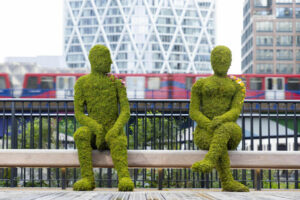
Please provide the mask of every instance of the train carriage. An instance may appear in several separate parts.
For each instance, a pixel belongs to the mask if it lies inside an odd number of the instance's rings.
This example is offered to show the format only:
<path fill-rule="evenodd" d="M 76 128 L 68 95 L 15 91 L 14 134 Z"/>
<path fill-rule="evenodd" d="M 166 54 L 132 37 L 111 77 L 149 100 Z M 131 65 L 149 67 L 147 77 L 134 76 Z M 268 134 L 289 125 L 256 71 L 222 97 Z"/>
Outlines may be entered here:
<path fill-rule="evenodd" d="M 10 82 L 9 75 L 6 73 L 0 73 L 0 98 L 11 98 L 13 97 L 13 93 L 11 88 L 12 86 L 12 84 Z"/>
<path fill-rule="evenodd" d="M 189 99 L 191 94 L 191 87 L 198 79 L 210 76 L 209 74 L 115 74 L 113 75 L 122 80 L 126 84 L 128 98 L 133 99 L 139 99 L 143 98 L 148 99 Z M 244 74 L 235 76 L 242 79 L 246 86 L 246 99 L 300 99 L 300 75 L 282 74 Z M 85 74 L 58 74 L 26 74 L 24 80 L 23 90 L 21 98 L 64 98 L 73 97 L 73 89 L 76 79 Z"/>

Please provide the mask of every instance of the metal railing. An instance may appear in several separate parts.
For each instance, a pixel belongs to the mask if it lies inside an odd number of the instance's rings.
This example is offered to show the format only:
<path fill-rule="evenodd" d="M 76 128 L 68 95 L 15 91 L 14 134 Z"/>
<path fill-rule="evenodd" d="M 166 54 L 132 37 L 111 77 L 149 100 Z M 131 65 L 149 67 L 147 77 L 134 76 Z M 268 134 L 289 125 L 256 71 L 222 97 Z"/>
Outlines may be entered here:
<path fill-rule="evenodd" d="M 45 99 L 0 99 L 0 148 L 5 149 L 71 149 L 76 148 L 73 138 L 73 134 L 80 125 L 75 119 L 74 112 L 73 100 Z M 193 133 L 196 125 L 188 116 L 189 100 L 148 100 L 136 99 L 130 101 L 131 117 L 125 128 L 128 141 L 128 149 L 159 149 L 182 150 L 193 150 L 197 148 L 193 142 Z M 287 100 L 281 101 L 249 100 L 244 103 L 243 110 L 237 122 L 243 129 L 243 138 L 237 150 L 266 151 L 289 150 L 296 152 L 299 148 L 298 140 L 300 129 L 300 101 Z M 17 186 L 60 187 L 61 178 L 58 169 L 11 168 L 9 169 L 0 169 L 0 186 Z M 206 188 L 221 187 L 216 170 L 208 174 L 194 173 L 189 169 L 167 169 L 163 171 L 164 176 L 163 187 Z M 261 178 L 263 188 L 298 188 L 299 183 L 298 170 L 263 170 Z M 158 169 L 129 169 L 136 187 L 157 187 Z M 112 169 L 94 169 L 97 187 L 117 187 L 117 179 L 116 172 Z M 252 188 L 254 184 L 254 170 L 233 170 L 233 177 Z M 67 186 L 71 187 L 74 182 L 80 178 L 80 169 L 67 169 Z"/>

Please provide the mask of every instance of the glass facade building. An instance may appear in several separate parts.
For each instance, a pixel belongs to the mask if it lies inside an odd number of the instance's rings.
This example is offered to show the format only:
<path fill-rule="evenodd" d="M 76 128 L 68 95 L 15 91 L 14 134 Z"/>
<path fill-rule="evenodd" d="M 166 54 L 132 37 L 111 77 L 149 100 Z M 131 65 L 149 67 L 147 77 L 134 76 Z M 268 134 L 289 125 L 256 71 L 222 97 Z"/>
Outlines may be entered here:
<path fill-rule="evenodd" d="M 245 0 L 243 12 L 244 18 L 243 24 L 242 47 L 242 73 L 271 74 L 300 74 L 300 4 L 300 0 Z"/>
<path fill-rule="evenodd" d="M 64 46 L 65 57 L 68 67 L 73 68 L 89 68 L 88 53 L 91 47 L 96 44 L 102 44 L 107 46 L 111 51 L 113 61 L 112 68 L 112 72 L 119 73 L 211 73 L 210 58 L 210 53 L 215 44 L 215 0 L 65 0 Z"/>

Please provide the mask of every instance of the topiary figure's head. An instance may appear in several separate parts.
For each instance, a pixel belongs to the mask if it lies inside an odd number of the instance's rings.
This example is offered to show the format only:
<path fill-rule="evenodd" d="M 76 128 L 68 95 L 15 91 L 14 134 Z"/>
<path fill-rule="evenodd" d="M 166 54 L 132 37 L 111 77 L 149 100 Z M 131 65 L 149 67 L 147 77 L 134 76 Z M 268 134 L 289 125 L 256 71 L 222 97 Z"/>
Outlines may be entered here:
<path fill-rule="evenodd" d="M 89 55 L 89 60 L 91 65 L 91 69 L 92 73 L 94 73 L 105 74 L 110 72 L 110 70 L 112 62 L 109 49 L 106 46 L 102 45 L 96 45 L 90 50 Z"/>
<path fill-rule="evenodd" d="M 216 75 L 222 76 L 226 76 L 232 60 L 232 56 L 231 52 L 229 48 L 225 46 L 217 46 L 212 50 L 211 55 L 211 63 L 213 70 Z"/>

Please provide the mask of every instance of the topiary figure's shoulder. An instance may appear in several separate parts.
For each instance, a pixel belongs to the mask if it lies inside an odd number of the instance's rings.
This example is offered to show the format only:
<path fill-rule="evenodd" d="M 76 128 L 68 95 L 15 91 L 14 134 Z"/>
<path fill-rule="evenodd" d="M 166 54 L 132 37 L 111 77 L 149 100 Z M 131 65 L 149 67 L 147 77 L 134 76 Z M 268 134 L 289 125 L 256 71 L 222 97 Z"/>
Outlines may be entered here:
<path fill-rule="evenodd" d="M 90 75 L 88 74 L 83 76 L 82 76 L 78 78 L 75 84 L 75 87 L 77 85 L 81 85 L 87 82 L 89 78 Z"/>
<path fill-rule="evenodd" d="M 106 75 L 109 77 L 110 81 L 114 82 L 118 88 L 119 87 L 125 88 L 125 85 L 123 81 L 117 77 L 111 74 Z"/>
<path fill-rule="evenodd" d="M 192 89 L 201 89 L 203 85 L 208 79 L 206 78 L 201 78 L 197 80 L 192 87 Z"/>

